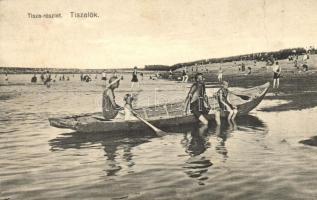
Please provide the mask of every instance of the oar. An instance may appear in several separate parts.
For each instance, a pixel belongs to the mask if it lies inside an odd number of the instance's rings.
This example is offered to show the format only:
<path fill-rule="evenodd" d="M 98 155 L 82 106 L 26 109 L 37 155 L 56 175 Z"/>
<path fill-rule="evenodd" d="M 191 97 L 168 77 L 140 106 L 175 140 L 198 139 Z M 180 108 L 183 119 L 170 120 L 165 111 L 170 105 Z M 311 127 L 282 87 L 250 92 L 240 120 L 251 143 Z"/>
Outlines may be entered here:
<path fill-rule="evenodd" d="M 156 135 L 161 136 L 166 135 L 166 132 L 163 131 L 153 125 L 138 115 L 135 111 L 131 110 L 130 110 L 134 115 L 134 116 L 150 127 L 156 134 Z"/>

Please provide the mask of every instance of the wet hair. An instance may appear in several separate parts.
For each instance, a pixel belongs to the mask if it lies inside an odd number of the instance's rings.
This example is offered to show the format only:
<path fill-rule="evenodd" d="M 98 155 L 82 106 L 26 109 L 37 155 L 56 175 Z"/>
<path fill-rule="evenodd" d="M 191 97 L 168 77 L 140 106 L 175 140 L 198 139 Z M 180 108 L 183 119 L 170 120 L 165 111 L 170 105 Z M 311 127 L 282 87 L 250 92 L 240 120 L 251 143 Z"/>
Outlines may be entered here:
<path fill-rule="evenodd" d="M 276 60 L 276 64 L 280 64 L 277 62 Z"/>
<path fill-rule="evenodd" d="M 203 74 L 201 73 L 197 73 L 195 76 L 195 80 L 196 82 L 199 76 L 203 76 Z"/>

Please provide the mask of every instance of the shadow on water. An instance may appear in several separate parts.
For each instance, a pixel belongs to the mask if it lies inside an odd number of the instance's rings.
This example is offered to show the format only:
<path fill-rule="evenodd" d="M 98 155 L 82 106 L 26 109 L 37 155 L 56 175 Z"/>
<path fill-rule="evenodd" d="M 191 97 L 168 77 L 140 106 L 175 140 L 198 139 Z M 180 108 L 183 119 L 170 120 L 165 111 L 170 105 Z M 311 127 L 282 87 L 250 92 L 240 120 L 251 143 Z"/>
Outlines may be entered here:
<path fill-rule="evenodd" d="M 228 157 L 228 151 L 226 147 L 226 142 L 230 136 L 233 131 L 240 130 L 244 132 L 253 132 L 262 130 L 262 131 L 266 129 L 266 125 L 258 118 L 254 116 L 250 115 L 245 116 L 241 116 L 237 118 L 235 123 L 229 123 L 225 121 L 219 126 L 212 124 L 209 127 L 205 126 L 195 126 L 185 133 L 181 142 L 181 143 L 185 149 L 185 152 L 190 156 L 187 160 L 184 165 L 185 172 L 190 178 L 194 178 L 198 180 L 198 185 L 204 185 L 203 181 L 208 179 L 208 175 L 207 177 L 206 174 L 208 170 L 213 164 L 210 158 L 206 158 L 203 154 L 212 146 L 210 138 L 212 137 L 216 138 L 217 144 L 213 144 L 217 153 L 223 156 L 224 162 Z"/>
<path fill-rule="evenodd" d="M 124 167 L 130 168 L 134 165 L 132 149 L 137 146 L 152 141 L 150 140 L 156 137 L 151 130 L 149 131 L 135 132 L 126 132 L 106 134 L 102 133 L 94 133 L 88 134 L 76 132 L 61 134 L 56 138 L 49 141 L 51 148 L 49 149 L 53 152 L 62 151 L 69 149 L 85 149 L 94 148 L 99 145 L 101 146 L 105 153 L 104 156 L 106 157 L 107 163 L 106 176 L 115 176 Z M 190 178 L 196 178 L 200 181 L 208 179 L 202 175 L 207 172 L 209 167 L 213 165 L 211 161 L 203 156 L 201 156 L 211 145 L 209 138 L 212 137 L 217 137 L 219 142 L 215 147 L 216 152 L 223 155 L 224 159 L 228 158 L 228 153 L 225 144 L 226 141 L 231 132 L 237 129 L 243 130 L 248 129 L 254 130 L 261 129 L 265 126 L 263 122 L 255 116 L 247 115 L 236 119 L 236 129 L 227 123 L 224 123 L 220 126 L 216 126 L 212 123 L 209 127 L 205 126 L 193 125 L 194 124 L 178 127 L 170 128 L 165 131 L 170 132 L 178 132 L 175 134 L 184 134 L 181 143 L 189 157 L 184 166 L 185 172 Z M 119 159 L 118 150 L 123 151 Z M 122 160 L 126 161 L 123 164 Z M 199 184 L 203 184 L 201 181 Z"/>

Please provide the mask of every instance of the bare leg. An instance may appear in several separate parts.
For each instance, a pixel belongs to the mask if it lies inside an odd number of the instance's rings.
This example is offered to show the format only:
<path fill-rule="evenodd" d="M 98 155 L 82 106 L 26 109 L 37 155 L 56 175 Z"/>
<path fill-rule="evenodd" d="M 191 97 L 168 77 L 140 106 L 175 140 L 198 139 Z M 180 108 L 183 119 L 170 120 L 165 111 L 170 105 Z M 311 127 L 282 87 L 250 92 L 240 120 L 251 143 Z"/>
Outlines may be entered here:
<path fill-rule="evenodd" d="M 229 112 L 228 119 L 227 117 L 229 124 L 231 120 L 234 113 L 233 110 L 230 110 Z"/>
<path fill-rule="evenodd" d="M 132 82 L 131 86 L 131 90 L 132 90 L 134 86 L 134 82 Z"/>
<path fill-rule="evenodd" d="M 276 83 L 276 79 L 273 79 L 273 90 L 275 87 Z"/>
<path fill-rule="evenodd" d="M 220 111 L 216 111 L 215 114 L 215 118 L 217 125 L 221 125 L 221 112 Z"/>
<path fill-rule="evenodd" d="M 202 122 L 204 124 L 208 124 L 208 120 L 202 115 L 201 114 L 199 118 L 200 122 Z"/>
<path fill-rule="evenodd" d="M 279 88 L 279 78 L 275 81 L 277 81 L 277 83 L 276 87 Z"/>
<path fill-rule="evenodd" d="M 238 109 L 234 109 L 233 112 L 232 118 L 231 118 L 234 122 L 234 120 L 236 117 L 238 111 L 236 110 Z"/>

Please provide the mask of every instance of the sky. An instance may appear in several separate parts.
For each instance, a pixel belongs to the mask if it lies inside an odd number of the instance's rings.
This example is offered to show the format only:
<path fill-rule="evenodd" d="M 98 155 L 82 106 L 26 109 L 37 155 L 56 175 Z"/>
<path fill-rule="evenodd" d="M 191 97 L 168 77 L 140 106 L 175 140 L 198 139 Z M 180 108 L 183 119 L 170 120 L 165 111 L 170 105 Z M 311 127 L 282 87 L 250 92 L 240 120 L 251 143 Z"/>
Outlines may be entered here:
<path fill-rule="evenodd" d="M 123 68 L 155 64 L 172 65 L 178 63 L 205 59 L 276 50 L 293 47 L 305 47 L 317 44 L 317 0 L 311 0 L 103 0 L 40 0 L 0 0 L 0 66 L 13 67 L 45 67 L 68 68 Z M 38 14 L 61 13 L 62 18 L 48 19 L 29 18 L 27 13 Z M 96 12 L 99 18 L 71 18 L 70 12 Z"/>

